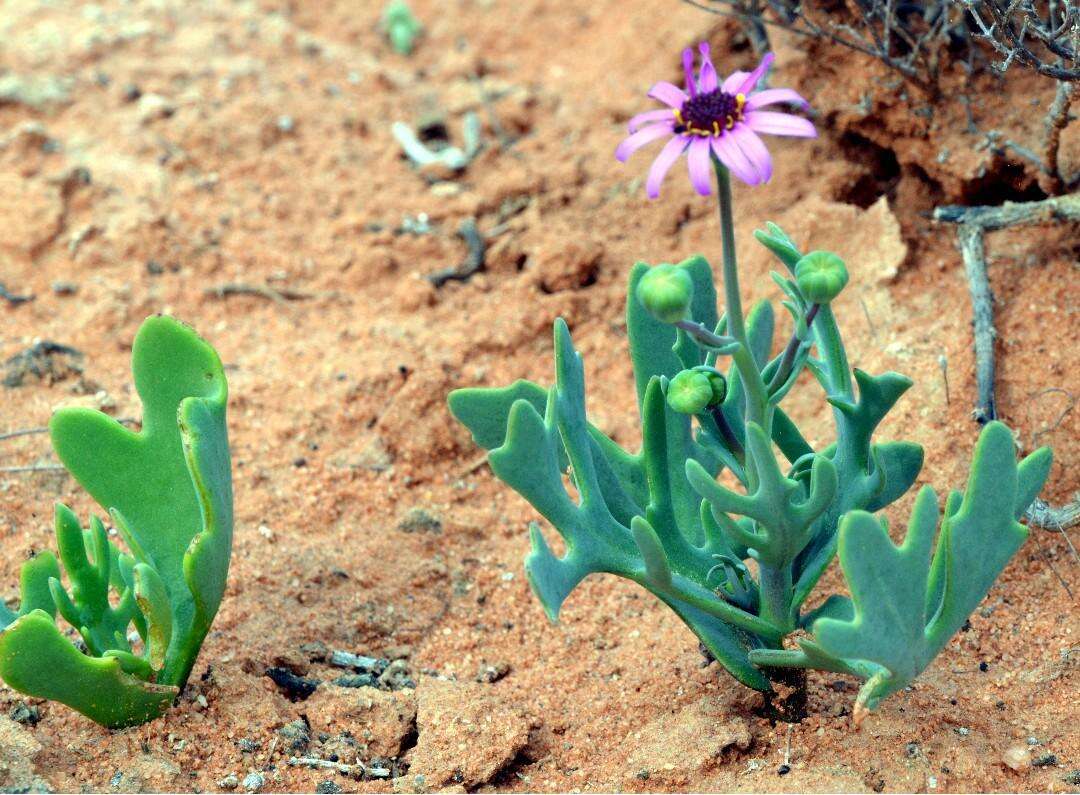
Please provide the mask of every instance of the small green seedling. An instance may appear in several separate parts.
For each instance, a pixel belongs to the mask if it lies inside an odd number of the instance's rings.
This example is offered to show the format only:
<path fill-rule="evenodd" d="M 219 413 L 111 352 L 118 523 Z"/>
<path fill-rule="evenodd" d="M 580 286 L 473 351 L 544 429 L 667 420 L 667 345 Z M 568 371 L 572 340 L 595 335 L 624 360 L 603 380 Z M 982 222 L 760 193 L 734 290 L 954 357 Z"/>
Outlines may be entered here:
<path fill-rule="evenodd" d="M 923 465 L 923 448 L 910 442 L 873 440 L 877 427 L 913 382 L 894 371 L 873 375 L 850 367 L 832 304 L 850 280 L 845 262 L 829 251 L 802 252 L 775 224 L 755 233 L 788 272 L 774 274 L 794 331 L 774 355 L 774 308 L 763 301 L 744 317 L 736 258 L 730 175 L 752 186 L 769 181 L 774 163 L 758 133 L 810 138 L 817 134 L 809 119 L 762 109 L 778 103 L 807 106 L 792 89 L 761 89 L 771 54 L 752 72 L 736 72 L 721 81 L 703 42 L 700 73 L 693 74 L 693 50 L 684 52 L 685 89 L 658 82 L 649 95 L 669 107 L 636 115 L 615 154 L 621 161 L 652 141 L 667 141 L 649 172 L 645 194 L 656 199 L 666 171 L 685 153 L 690 181 L 701 195 L 712 193 L 710 171 L 715 172 L 722 238 L 724 310 L 720 315 L 711 267 L 702 257 L 652 267 L 639 262 L 630 273 L 626 320 L 641 426 L 641 449 L 625 450 L 586 419 L 584 369 L 564 320 L 555 322 L 555 384 L 548 389 L 524 380 L 502 389 L 461 389 L 449 395 L 450 410 L 488 452 L 492 472 L 527 499 L 561 534 L 567 551 L 554 554 L 538 525 L 531 525 L 532 549 L 524 563 L 532 586 L 553 621 L 570 592 L 590 573 L 611 573 L 639 583 L 672 608 L 715 659 L 747 686 L 771 692 L 773 680 L 790 681 L 790 669 L 816 668 L 863 678 L 854 713 L 856 719 L 919 676 L 963 624 L 1028 534 L 1018 520 L 1037 496 L 1050 470 L 1051 453 L 1043 447 L 1017 464 L 1011 431 L 995 421 L 984 428 L 976 446 L 966 491 L 950 493 L 940 517 L 936 494 L 927 486 L 917 494 L 904 543 L 895 546 L 879 513 L 911 489 Z M 815 449 L 780 405 L 808 371 L 832 412 L 836 441 Z M 819 580 L 837 554 L 851 594 L 811 600 Z"/>
<path fill-rule="evenodd" d="M 16 611 L 0 606 L 0 676 L 11 687 L 27 695 L 59 701 L 109 728 L 140 724 L 164 714 L 185 684 L 222 599 L 230 560 L 233 524 L 231 467 L 226 428 L 227 383 L 217 353 L 190 328 L 168 317 L 153 317 L 144 322 L 133 344 L 132 371 L 144 408 L 143 429 L 135 433 L 100 412 L 78 408 L 59 410 L 49 423 L 53 445 L 63 464 L 108 514 L 127 551 L 117 548 L 100 518 L 92 515 L 87 529 L 65 505 L 56 507 L 55 526 L 59 558 L 44 551 L 25 563 L 21 575 L 21 603 Z M 71 626 L 84 650 L 75 647 L 56 623 L 57 616 Z M 70 593 L 62 583 L 61 563 L 70 585 Z"/>
<path fill-rule="evenodd" d="M 422 26 L 413 14 L 406 0 L 391 0 L 384 9 L 382 20 L 382 28 L 395 51 L 403 55 L 408 55 L 412 53 L 416 41 L 422 30 Z"/>

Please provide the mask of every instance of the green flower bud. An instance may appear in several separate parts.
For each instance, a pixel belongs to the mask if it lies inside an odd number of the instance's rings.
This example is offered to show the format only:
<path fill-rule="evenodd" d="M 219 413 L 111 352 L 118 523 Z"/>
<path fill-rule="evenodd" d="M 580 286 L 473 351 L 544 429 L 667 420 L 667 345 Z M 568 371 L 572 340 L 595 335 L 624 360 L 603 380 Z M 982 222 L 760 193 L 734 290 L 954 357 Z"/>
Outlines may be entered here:
<path fill-rule="evenodd" d="M 714 406 L 723 403 L 727 395 L 727 384 L 726 379 L 721 373 L 714 371 L 710 371 L 706 373 L 712 390 L 712 399 L 709 405 Z"/>
<path fill-rule="evenodd" d="M 668 404 L 674 411 L 685 414 L 697 414 L 701 412 L 711 404 L 714 398 L 713 386 L 707 373 L 696 370 L 683 370 L 674 376 L 669 383 L 666 396 Z"/>
<path fill-rule="evenodd" d="M 807 301 L 814 304 L 828 304 L 841 292 L 848 282 L 849 276 L 844 262 L 834 253 L 822 251 L 813 251 L 802 257 L 795 265 L 796 280 L 800 291 Z"/>
<path fill-rule="evenodd" d="M 686 270 L 675 265 L 661 264 L 650 269 L 639 281 L 636 292 L 638 299 L 651 316 L 665 323 L 675 323 L 686 318 L 689 312 L 694 290 L 693 281 Z"/>

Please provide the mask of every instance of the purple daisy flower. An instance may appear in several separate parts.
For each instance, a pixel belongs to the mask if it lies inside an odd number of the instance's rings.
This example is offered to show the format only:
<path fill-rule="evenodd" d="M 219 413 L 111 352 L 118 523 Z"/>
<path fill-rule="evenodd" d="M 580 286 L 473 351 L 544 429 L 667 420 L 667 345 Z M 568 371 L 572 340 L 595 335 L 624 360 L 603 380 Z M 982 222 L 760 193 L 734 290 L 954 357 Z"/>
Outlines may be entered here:
<path fill-rule="evenodd" d="M 701 66 L 696 79 L 693 70 L 693 51 L 688 47 L 683 54 L 686 90 L 664 81 L 656 83 L 647 95 L 669 107 L 636 115 L 629 122 L 629 135 L 616 149 L 616 158 L 623 163 L 638 149 L 660 138 L 670 138 L 651 166 L 646 183 L 646 194 L 653 199 L 657 198 L 665 175 L 678 158 L 686 152 L 690 180 L 700 195 L 711 194 L 711 156 L 715 157 L 741 180 L 752 186 L 769 181 L 772 171 L 771 157 L 759 134 L 812 138 L 818 135 L 812 123 L 805 118 L 763 109 L 777 103 L 790 103 L 805 108 L 809 105 L 795 90 L 785 88 L 756 91 L 757 85 L 775 58 L 769 52 L 753 72 L 736 71 L 721 83 L 710 57 L 710 46 L 704 42 L 699 45 Z"/>

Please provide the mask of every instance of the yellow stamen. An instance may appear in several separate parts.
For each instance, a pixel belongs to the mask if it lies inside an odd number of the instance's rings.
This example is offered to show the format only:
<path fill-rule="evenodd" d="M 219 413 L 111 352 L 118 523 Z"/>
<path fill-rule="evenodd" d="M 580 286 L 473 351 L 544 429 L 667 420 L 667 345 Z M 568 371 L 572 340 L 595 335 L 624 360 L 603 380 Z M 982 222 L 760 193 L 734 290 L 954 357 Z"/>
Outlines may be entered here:
<path fill-rule="evenodd" d="M 742 93 L 738 93 L 735 98 L 736 100 L 737 110 L 741 113 L 746 101 L 746 96 Z"/>
<path fill-rule="evenodd" d="M 680 126 L 685 126 L 682 118 L 680 109 L 674 109 L 674 114 L 677 121 Z"/>

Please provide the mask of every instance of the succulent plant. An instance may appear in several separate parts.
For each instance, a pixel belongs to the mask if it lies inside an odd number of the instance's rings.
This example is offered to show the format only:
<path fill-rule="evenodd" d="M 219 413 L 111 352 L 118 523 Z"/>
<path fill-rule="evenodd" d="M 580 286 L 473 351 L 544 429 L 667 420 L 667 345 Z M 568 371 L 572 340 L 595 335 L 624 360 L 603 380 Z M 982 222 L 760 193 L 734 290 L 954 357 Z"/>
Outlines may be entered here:
<path fill-rule="evenodd" d="M 395 51 L 403 55 L 409 55 L 413 50 L 417 38 L 423 28 L 413 14 L 406 0 L 391 0 L 384 9 L 381 23 L 384 31 Z"/>
<path fill-rule="evenodd" d="M 1027 534 L 1017 520 L 1039 492 L 1052 460 L 1045 448 L 1016 463 L 1011 432 L 998 422 L 985 427 L 976 447 L 967 490 L 948 497 L 936 544 L 937 500 L 928 486 L 917 497 L 906 542 L 894 547 L 883 522 L 874 515 L 909 491 L 922 466 L 923 450 L 911 442 L 874 442 L 875 429 L 912 382 L 892 371 L 875 376 L 850 368 L 831 307 L 843 263 L 833 254 L 803 256 L 777 226 L 757 235 L 796 278 L 777 275 L 796 329 L 782 353 L 771 357 L 775 325 L 772 307 L 764 301 L 753 308 L 740 330 L 741 308 L 729 299 L 726 318 L 719 318 L 711 269 L 701 256 L 677 266 L 693 281 L 688 317 L 677 321 L 642 302 L 650 293 L 641 289 L 658 269 L 639 262 L 631 272 L 626 317 L 642 430 L 640 450 L 625 450 L 586 419 L 584 371 L 565 322 L 555 321 L 555 384 L 548 389 L 524 380 L 502 389 L 466 388 L 449 395 L 450 410 L 488 452 L 492 472 L 523 496 L 562 534 L 567 552 L 558 557 L 534 522 L 525 567 L 533 589 L 553 621 L 570 592 L 590 573 L 610 573 L 638 582 L 672 608 L 735 679 L 766 692 L 784 668 L 815 668 L 846 673 L 866 680 L 856 702 L 858 716 L 913 680 L 963 624 Z M 837 441 L 819 450 L 812 447 L 780 405 L 804 368 L 810 370 L 832 408 Z M 852 596 L 832 595 L 813 610 L 805 607 L 837 550 Z M 707 375 L 731 355 L 723 401 L 714 402 Z M 796 271 L 814 265 L 809 297 Z M 724 468 L 740 486 L 730 489 L 717 479 Z M 576 496 L 563 483 L 569 474 Z"/>
<path fill-rule="evenodd" d="M 186 326 L 166 316 L 145 320 L 134 341 L 132 371 L 144 410 L 142 429 L 135 433 L 101 412 L 80 408 L 60 409 L 49 422 L 52 443 L 62 463 L 108 514 L 127 551 L 114 544 L 102 520 L 93 515 L 86 530 L 67 506 L 56 506 L 55 525 L 59 560 L 45 551 L 23 564 L 20 608 L 0 611 L 0 676 L 10 687 L 32 696 L 60 701 L 105 726 L 116 727 L 143 723 L 165 712 L 183 687 L 220 604 L 229 567 L 233 524 L 231 468 L 225 421 L 227 386 L 221 363 L 214 349 Z M 76 648 L 57 624 L 58 616 L 71 627 L 85 651 Z M 70 594 L 61 581 L 61 563 L 70 583 Z"/>

